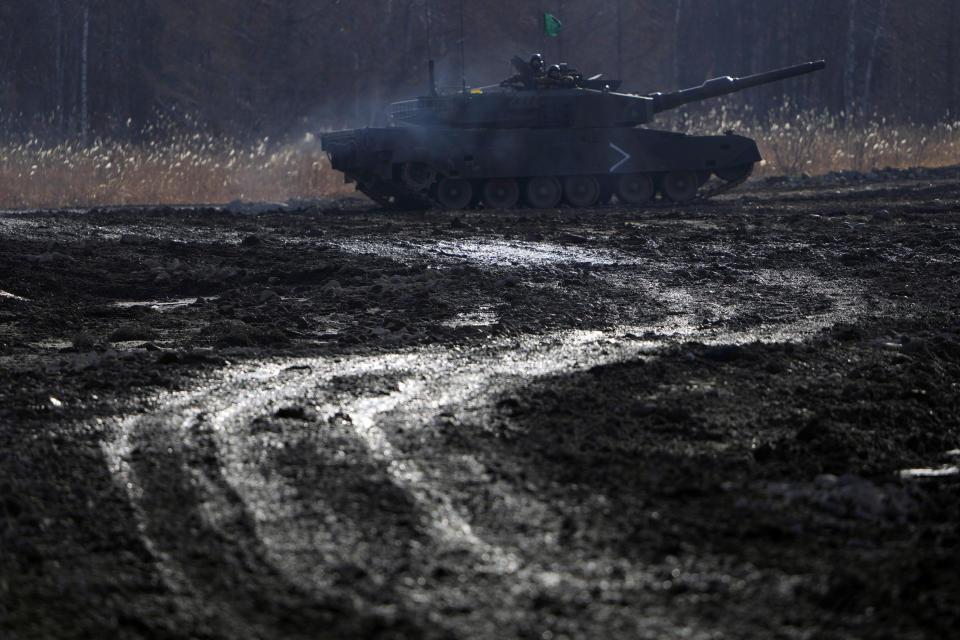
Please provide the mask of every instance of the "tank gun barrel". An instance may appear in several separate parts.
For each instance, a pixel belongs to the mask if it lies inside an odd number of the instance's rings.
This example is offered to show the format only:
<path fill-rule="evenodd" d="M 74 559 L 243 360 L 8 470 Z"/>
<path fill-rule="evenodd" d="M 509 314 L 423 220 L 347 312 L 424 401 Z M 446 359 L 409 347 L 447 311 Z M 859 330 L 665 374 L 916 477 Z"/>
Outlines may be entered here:
<path fill-rule="evenodd" d="M 708 80 L 698 87 L 690 88 L 667 94 L 653 94 L 649 97 L 654 98 L 653 112 L 657 113 L 676 108 L 685 104 L 740 91 L 752 87 L 770 83 L 821 70 L 825 68 L 825 61 L 820 60 L 737 78 L 726 76 Z"/>

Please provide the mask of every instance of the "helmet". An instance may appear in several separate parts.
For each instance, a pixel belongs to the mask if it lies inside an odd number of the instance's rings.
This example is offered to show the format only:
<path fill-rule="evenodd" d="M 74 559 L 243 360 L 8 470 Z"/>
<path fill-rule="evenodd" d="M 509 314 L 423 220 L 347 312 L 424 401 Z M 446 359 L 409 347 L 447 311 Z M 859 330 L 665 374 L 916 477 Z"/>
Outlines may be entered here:
<path fill-rule="evenodd" d="M 560 76 L 561 70 L 559 65 L 554 64 L 550 66 L 547 75 L 551 78 L 559 78 Z"/>
<path fill-rule="evenodd" d="M 531 68 L 536 72 L 541 72 L 543 69 L 544 63 L 542 54 L 536 53 L 531 56 L 529 63 Z"/>

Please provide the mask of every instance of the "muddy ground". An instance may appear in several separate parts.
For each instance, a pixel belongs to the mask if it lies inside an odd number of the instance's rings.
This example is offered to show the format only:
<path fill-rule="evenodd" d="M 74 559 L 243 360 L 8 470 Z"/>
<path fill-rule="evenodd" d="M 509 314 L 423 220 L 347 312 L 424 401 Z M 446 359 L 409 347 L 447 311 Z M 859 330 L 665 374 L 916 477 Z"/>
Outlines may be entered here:
<path fill-rule="evenodd" d="M 960 516 L 960 169 L 790 181 L 760 180 L 710 203 L 676 207 L 393 213 L 351 200 L 298 208 L 139 208 L 0 213 L 0 638 L 232 638 L 948 638 L 960 627 L 960 574 L 956 557 Z"/>

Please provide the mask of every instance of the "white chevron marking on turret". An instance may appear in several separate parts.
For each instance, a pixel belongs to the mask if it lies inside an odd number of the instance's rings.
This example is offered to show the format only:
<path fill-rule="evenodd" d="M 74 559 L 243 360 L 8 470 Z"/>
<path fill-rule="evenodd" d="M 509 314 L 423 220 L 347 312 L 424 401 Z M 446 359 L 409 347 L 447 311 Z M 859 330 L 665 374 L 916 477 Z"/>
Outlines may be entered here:
<path fill-rule="evenodd" d="M 631 155 L 625 151 L 615 144 L 611 142 L 609 144 L 610 148 L 611 148 L 618 152 L 624 156 L 620 160 L 610 167 L 609 172 L 613 172 L 614 171 L 630 159 Z"/>

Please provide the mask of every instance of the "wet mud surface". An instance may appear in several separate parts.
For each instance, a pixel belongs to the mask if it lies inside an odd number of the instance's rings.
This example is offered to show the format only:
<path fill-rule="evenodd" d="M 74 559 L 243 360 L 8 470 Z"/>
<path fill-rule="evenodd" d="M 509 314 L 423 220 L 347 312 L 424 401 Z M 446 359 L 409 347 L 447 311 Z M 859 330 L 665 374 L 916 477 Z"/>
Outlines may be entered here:
<path fill-rule="evenodd" d="M 960 624 L 960 579 L 956 557 L 960 516 L 960 188 L 956 174 L 896 175 L 856 184 L 756 182 L 717 201 L 685 207 L 391 213 L 361 206 L 235 213 L 210 207 L 0 213 L 0 636 L 7 638 L 121 637 L 126 638 L 946 638 Z"/>

